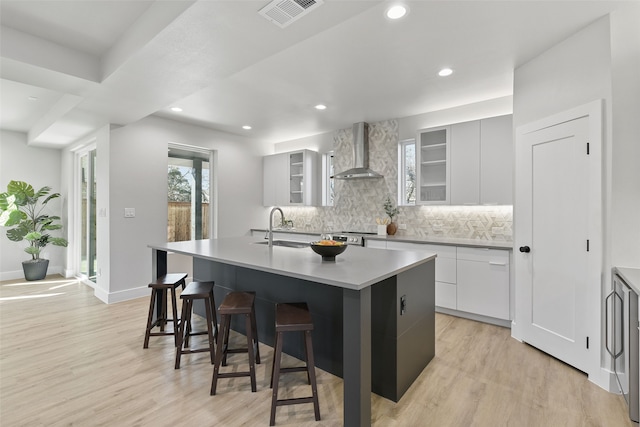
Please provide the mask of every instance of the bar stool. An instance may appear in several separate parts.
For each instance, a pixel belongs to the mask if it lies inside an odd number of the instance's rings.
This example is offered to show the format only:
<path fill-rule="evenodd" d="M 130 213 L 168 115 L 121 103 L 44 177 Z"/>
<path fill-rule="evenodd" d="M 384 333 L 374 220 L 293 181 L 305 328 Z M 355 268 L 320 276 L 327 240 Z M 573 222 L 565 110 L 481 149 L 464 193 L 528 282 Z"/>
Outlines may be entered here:
<path fill-rule="evenodd" d="M 306 303 L 276 303 L 275 340 L 275 349 L 272 364 L 272 373 L 270 386 L 273 390 L 271 407 L 270 426 L 275 426 L 276 407 L 281 406 L 308 403 L 313 403 L 316 421 L 321 420 L 320 416 L 312 341 L 311 332 L 313 328 L 312 318 Z M 305 339 L 305 346 L 306 366 L 281 368 L 283 337 L 284 332 L 303 332 Z M 280 374 L 290 372 L 300 372 L 306 370 L 308 382 L 311 386 L 312 396 L 286 399 L 278 399 L 278 385 Z"/>
<path fill-rule="evenodd" d="M 174 343 L 177 347 L 179 323 L 177 312 L 177 302 L 175 289 L 180 286 L 184 289 L 186 284 L 185 280 L 188 274 L 184 273 L 170 273 L 163 276 L 158 277 L 156 281 L 149 284 L 148 287 L 152 289 L 150 303 L 149 312 L 143 348 L 148 348 L 149 340 L 150 336 L 174 335 Z M 167 318 L 167 295 L 169 290 L 171 292 L 172 308 L 173 318 Z M 157 319 L 153 322 L 153 316 L 157 294 L 159 297 L 160 312 Z M 165 326 L 170 320 L 174 325 L 173 331 L 169 332 L 165 332 Z M 160 332 L 151 332 L 155 326 L 160 326 Z"/>
<path fill-rule="evenodd" d="M 190 282 L 179 296 L 183 300 L 178 339 L 178 345 L 176 348 L 175 369 L 180 369 L 181 354 L 187 354 L 203 352 L 210 352 L 211 365 L 215 363 L 215 342 L 218 338 L 218 334 L 217 315 L 213 290 L 214 286 L 214 281 L 208 282 Z M 193 305 L 195 300 L 202 300 L 204 304 L 207 324 L 207 331 L 192 332 L 191 318 L 193 310 Z M 191 336 L 202 335 L 208 334 L 208 348 L 189 349 L 189 340 Z"/>
<path fill-rule="evenodd" d="M 220 327 L 222 336 L 218 337 L 214 368 L 211 391 L 211 395 L 216 395 L 217 382 L 219 378 L 227 378 L 249 376 L 251 381 L 251 388 L 252 392 L 256 392 L 256 384 L 255 363 L 260 364 L 260 357 L 256 322 L 255 307 L 255 292 L 236 292 L 238 291 L 227 294 L 218 309 L 221 319 Z M 228 343 L 229 339 L 231 315 L 244 315 L 245 319 L 247 344 L 247 348 L 229 348 Z M 227 353 L 244 353 L 248 353 L 249 365 L 249 371 L 241 372 L 230 372 L 224 373 L 220 372 L 220 365 L 227 366 Z"/>

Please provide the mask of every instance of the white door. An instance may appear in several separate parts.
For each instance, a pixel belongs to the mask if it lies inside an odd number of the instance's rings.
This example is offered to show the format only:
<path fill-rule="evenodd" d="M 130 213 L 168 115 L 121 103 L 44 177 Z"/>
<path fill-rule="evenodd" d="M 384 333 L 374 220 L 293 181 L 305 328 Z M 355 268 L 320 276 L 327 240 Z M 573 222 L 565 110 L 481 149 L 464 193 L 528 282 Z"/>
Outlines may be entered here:
<path fill-rule="evenodd" d="M 589 355 L 588 340 L 591 321 L 589 313 L 590 307 L 589 262 L 600 262 L 591 258 L 588 250 L 589 228 L 590 169 L 587 148 L 589 129 L 589 117 L 582 117 L 525 133 L 518 141 L 517 151 L 516 234 L 516 262 L 521 265 L 516 270 L 517 297 L 518 301 L 516 317 L 522 340 L 583 371 L 588 372 Z M 597 340 L 591 344 L 592 351 L 598 351 Z"/>

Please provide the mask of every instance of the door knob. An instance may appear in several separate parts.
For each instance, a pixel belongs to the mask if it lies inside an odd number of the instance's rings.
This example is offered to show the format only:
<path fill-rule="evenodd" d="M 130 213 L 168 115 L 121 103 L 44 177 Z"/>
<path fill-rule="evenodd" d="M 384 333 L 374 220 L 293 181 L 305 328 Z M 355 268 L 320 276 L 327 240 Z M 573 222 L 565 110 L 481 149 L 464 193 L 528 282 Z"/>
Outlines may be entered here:
<path fill-rule="evenodd" d="M 529 253 L 530 251 L 530 247 L 528 246 L 521 246 L 519 249 L 520 252 L 525 253 Z"/>

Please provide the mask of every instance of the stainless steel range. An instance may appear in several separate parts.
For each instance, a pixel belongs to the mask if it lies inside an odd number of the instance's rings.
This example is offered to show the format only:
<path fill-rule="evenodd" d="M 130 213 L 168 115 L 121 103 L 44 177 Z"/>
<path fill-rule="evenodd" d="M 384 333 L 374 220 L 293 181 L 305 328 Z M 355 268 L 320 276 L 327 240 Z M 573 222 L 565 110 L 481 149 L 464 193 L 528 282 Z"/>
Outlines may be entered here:
<path fill-rule="evenodd" d="M 339 231 L 341 232 L 328 233 L 332 240 L 344 242 L 349 245 L 364 246 L 365 241 L 364 238 L 368 235 L 374 235 L 377 233 L 371 232 L 359 232 Z"/>

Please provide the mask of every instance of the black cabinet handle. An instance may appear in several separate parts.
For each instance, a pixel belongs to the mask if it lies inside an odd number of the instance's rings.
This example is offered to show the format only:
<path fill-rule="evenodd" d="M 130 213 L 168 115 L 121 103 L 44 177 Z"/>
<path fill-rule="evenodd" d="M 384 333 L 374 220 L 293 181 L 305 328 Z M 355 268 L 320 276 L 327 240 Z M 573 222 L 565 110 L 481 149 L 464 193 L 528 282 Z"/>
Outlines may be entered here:
<path fill-rule="evenodd" d="M 529 253 L 530 251 L 530 247 L 528 246 L 521 246 L 519 249 L 520 252 L 525 253 Z"/>

